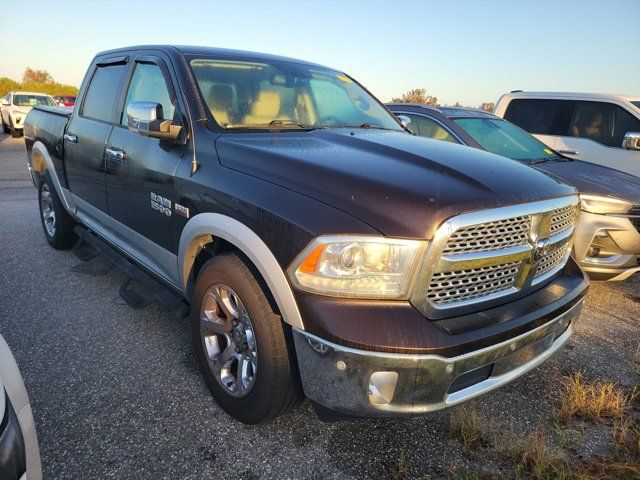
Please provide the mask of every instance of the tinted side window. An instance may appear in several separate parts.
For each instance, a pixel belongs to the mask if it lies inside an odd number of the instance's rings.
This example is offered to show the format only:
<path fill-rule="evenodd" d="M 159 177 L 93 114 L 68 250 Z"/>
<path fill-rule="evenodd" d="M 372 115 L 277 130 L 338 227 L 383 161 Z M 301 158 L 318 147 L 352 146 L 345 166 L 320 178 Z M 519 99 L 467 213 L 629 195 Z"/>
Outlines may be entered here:
<path fill-rule="evenodd" d="M 421 115 L 415 115 L 402 113 L 411 119 L 411 123 L 409 125 L 409 129 L 414 133 L 420 136 L 440 140 L 456 143 L 460 142 L 437 122 L 431 119 Z"/>
<path fill-rule="evenodd" d="M 613 104 L 602 102 L 579 102 L 572 120 L 569 135 L 577 137 L 588 138 L 608 146 L 615 147 L 621 147 L 624 136 L 627 132 L 636 131 L 640 131 L 640 120 L 622 108 Z"/>
<path fill-rule="evenodd" d="M 114 107 L 116 103 L 116 97 L 124 74 L 126 69 L 126 65 L 122 64 L 110 65 L 97 68 L 86 93 L 82 110 L 82 115 L 90 118 L 107 122 L 111 122 Z"/>
<path fill-rule="evenodd" d="M 136 65 L 128 90 L 124 108 L 121 117 L 121 124 L 127 126 L 127 120 L 126 109 L 131 102 L 142 101 L 160 103 L 163 108 L 163 115 L 165 119 L 172 119 L 174 112 L 174 106 L 171 101 L 168 88 L 161 70 L 157 65 L 140 63 Z"/>
<path fill-rule="evenodd" d="M 565 135 L 562 125 L 566 110 L 573 103 L 564 100 L 527 99 L 515 99 L 510 102 L 505 113 L 505 119 L 517 125 L 530 133 L 550 135 Z"/>

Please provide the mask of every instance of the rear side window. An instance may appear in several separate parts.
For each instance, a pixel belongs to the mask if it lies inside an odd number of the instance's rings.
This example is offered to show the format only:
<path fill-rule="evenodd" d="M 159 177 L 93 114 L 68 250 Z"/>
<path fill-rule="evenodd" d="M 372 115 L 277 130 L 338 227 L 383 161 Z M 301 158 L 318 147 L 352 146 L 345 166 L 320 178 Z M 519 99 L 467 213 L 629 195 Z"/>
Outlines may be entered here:
<path fill-rule="evenodd" d="M 624 136 L 628 132 L 636 132 L 640 131 L 640 120 L 621 107 L 610 103 L 602 102 L 578 102 L 571 124 L 569 135 L 576 137 L 587 138 L 611 147 L 621 147 Z"/>
<path fill-rule="evenodd" d="M 126 64 L 118 64 L 99 67 L 96 70 L 86 93 L 82 110 L 82 115 L 89 118 L 106 122 L 112 121 L 113 110 L 116 103 L 116 97 L 122 81 L 126 68 Z"/>
<path fill-rule="evenodd" d="M 137 63 L 128 90 L 124 110 L 121 116 L 121 124 L 127 126 L 127 108 L 130 103 L 140 101 L 159 103 L 162 105 L 164 119 L 172 119 L 174 114 L 174 106 L 171 101 L 168 88 L 165 79 L 159 66 L 153 64 Z"/>
<path fill-rule="evenodd" d="M 459 143 L 457 139 L 437 122 L 431 119 L 421 115 L 415 115 L 403 113 L 400 115 L 405 115 L 411 119 L 411 123 L 408 125 L 410 130 L 417 135 L 429 138 L 446 141 L 454 143 Z"/>
<path fill-rule="evenodd" d="M 530 133 L 536 134 L 555 135 L 564 135 L 562 125 L 568 108 L 572 107 L 572 102 L 563 100 L 527 99 L 515 99 L 510 102 L 505 113 L 504 118 Z"/>

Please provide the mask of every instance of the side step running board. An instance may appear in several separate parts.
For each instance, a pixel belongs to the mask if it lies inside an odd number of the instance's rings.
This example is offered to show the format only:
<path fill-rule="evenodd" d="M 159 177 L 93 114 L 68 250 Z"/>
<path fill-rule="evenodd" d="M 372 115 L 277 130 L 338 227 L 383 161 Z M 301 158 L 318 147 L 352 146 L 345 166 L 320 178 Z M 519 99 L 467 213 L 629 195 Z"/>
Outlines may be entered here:
<path fill-rule="evenodd" d="M 188 317 L 190 310 L 189 305 L 181 298 L 167 287 L 130 261 L 103 240 L 82 226 L 78 225 L 73 229 L 79 238 L 78 245 L 74 250 L 80 251 L 82 242 L 87 244 L 104 257 L 127 274 L 129 278 L 125 279 L 120 288 L 120 295 L 128 304 L 137 309 L 143 308 L 151 303 L 138 294 L 127 288 L 132 279 L 148 289 L 156 300 L 181 317 Z"/>

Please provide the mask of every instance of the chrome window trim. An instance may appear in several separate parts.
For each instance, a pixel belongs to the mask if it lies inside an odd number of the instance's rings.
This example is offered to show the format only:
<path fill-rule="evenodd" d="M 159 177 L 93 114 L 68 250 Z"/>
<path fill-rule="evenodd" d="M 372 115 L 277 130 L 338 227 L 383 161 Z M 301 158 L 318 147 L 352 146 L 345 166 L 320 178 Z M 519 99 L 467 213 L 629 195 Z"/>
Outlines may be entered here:
<path fill-rule="evenodd" d="M 579 197 L 575 195 L 540 201 L 466 213 L 450 218 L 439 227 L 431 242 L 422 264 L 409 301 L 422 313 L 429 318 L 434 312 L 438 318 L 445 316 L 478 310 L 480 306 L 489 309 L 491 302 L 525 293 L 531 288 L 540 286 L 559 272 L 566 264 L 570 256 L 579 213 Z M 428 300 L 427 293 L 434 273 L 483 267 L 516 261 L 522 262 L 515 286 L 486 296 L 438 305 Z M 531 216 L 531 226 L 529 242 L 525 245 L 481 252 L 452 255 L 441 254 L 453 232 L 463 228 L 520 216 Z M 548 239 L 548 255 L 560 248 L 567 247 L 567 253 L 561 262 L 547 273 L 535 277 L 537 262 L 533 258 L 533 253 L 539 239 Z M 549 236 L 552 212 L 572 205 L 576 210 L 576 221 L 572 227 L 553 236 Z"/>

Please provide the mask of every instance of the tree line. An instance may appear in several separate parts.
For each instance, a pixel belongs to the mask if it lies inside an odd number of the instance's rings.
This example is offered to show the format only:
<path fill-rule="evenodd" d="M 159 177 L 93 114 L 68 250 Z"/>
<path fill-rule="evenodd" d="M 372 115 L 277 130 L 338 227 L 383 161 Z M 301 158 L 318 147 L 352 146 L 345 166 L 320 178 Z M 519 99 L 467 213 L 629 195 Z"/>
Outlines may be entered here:
<path fill-rule="evenodd" d="M 417 89 L 413 89 L 405 93 L 400 97 L 393 98 L 392 103 L 416 103 L 425 104 L 431 106 L 443 106 L 464 107 L 459 101 L 452 105 L 444 104 L 446 105 L 439 105 L 437 97 L 428 94 L 425 88 L 419 88 Z M 494 108 L 494 102 L 484 102 L 477 108 L 490 112 L 492 112 Z"/>
<path fill-rule="evenodd" d="M 56 82 L 50 74 L 45 70 L 33 69 L 29 67 L 25 69 L 21 83 L 6 77 L 0 77 L 0 96 L 4 96 L 11 91 L 21 90 L 40 93 L 44 93 L 52 95 L 69 95 L 73 96 L 77 95 L 78 88 L 71 85 L 67 85 Z"/>

